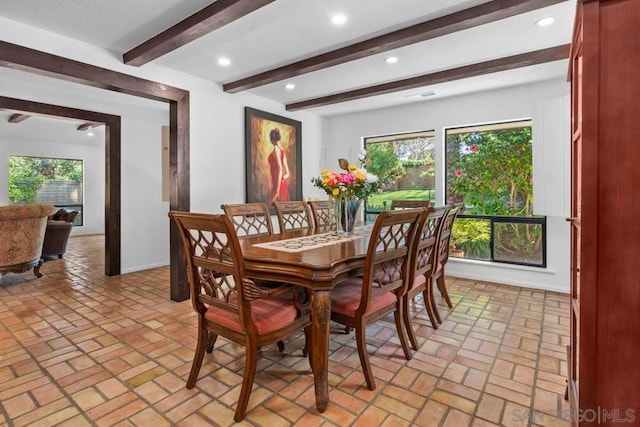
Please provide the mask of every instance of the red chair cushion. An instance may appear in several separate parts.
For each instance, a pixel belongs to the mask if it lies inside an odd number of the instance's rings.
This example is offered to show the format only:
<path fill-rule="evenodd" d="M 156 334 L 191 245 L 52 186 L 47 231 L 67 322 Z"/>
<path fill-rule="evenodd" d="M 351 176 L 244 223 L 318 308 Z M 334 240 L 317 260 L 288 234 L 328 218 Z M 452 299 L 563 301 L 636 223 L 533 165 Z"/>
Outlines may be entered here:
<path fill-rule="evenodd" d="M 416 277 L 415 278 L 411 286 L 411 289 L 416 288 L 420 286 L 426 282 L 426 277 L 422 274 L 421 274 Z"/>
<path fill-rule="evenodd" d="M 353 277 L 349 279 L 340 285 L 336 287 L 331 291 L 332 311 L 351 317 L 355 316 L 356 311 L 360 305 L 362 290 L 362 279 Z M 392 292 L 386 292 L 372 298 L 369 307 L 369 312 L 374 311 L 382 307 L 396 302 L 396 295 Z"/>
<path fill-rule="evenodd" d="M 252 316 L 255 325 L 257 329 L 258 334 L 265 334 L 282 328 L 292 323 L 297 317 L 297 309 L 293 306 L 291 302 L 281 298 L 257 299 L 250 303 Z M 238 313 L 235 313 L 214 307 L 210 307 L 205 314 L 205 318 L 211 321 L 216 322 L 240 332 L 244 332 L 241 326 Z M 230 301 L 234 304 L 238 301 Z"/>

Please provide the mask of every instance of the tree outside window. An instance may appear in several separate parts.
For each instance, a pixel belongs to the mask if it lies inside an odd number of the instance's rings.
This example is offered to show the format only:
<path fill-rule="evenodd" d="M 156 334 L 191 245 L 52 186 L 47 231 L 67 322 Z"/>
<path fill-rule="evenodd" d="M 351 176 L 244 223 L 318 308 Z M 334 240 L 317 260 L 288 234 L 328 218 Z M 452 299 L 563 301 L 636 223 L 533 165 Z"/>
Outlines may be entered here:
<path fill-rule="evenodd" d="M 532 134 L 529 121 L 446 130 L 447 168 L 447 199 L 449 203 L 465 202 L 465 215 L 531 217 L 533 213 Z M 493 258 L 491 252 L 490 219 L 459 218 L 454 226 L 452 242 L 453 246 L 463 252 L 465 257 L 478 259 L 503 258 L 512 262 L 535 263 L 541 257 L 542 245 L 541 225 L 503 222 L 496 223 L 493 232 Z"/>
<path fill-rule="evenodd" d="M 33 203 L 50 204 L 60 207 L 71 208 L 80 212 L 75 221 L 75 225 L 82 225 L 83 190 L 83 164 L 82 160 L 17 156 L 9 156 L 8 162 L 9 170 L 9 200 L 11 204 L 24 204 Z"/>
<path fill-rule="evenodd" d="M 378 176 L 381 184 L 381 192 L 370 196 L 367 202 L 367 211 L 372 213 L 389 209 L 392 200 L 435 200 L 435 166 L 434 131 L 428 131 L 365 138 L 365 148 L 369 161 L 367 167 L 368 171 Z"/>
<path fill-rule="evenodd" d="M 448 180 L 449 200 L 460 201 L 464 200 L 468 214 L 489 215 L 530 216 L 533 211 L 531 127 L 478 132 L 448 134 L 447 143 L 451 155 L 448 159 Z"/>

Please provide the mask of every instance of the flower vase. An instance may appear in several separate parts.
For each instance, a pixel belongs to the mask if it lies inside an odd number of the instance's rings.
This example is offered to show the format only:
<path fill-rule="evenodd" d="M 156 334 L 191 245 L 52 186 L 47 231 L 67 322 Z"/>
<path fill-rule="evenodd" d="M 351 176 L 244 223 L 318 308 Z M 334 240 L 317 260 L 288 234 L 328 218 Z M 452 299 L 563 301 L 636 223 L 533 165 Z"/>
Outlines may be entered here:
<path fill-rule="evenodd" d="M 342 198 L 338 204 L 338 232 L 344 235 L 352 235 L 354 232 L 355 224 L 360 206 L 362 202 L 362 199 L 352 198 Z"/>
<path fill-rule="evenodd" d="M 340 207 L 339 209 L 341 198 L 330 195 L 328 199 L 329 204 L 328 218 L 327 226 L 333 230 L 339 230 L 340 227 L 338 226 L 340 217 Z"/>

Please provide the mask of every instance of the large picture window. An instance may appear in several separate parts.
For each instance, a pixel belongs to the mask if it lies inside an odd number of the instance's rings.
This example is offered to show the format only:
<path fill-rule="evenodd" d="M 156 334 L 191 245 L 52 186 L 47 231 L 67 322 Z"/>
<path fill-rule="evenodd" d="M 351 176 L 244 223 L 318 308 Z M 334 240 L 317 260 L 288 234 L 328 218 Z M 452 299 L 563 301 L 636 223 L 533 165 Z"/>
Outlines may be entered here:
<path fill-rule="evenodd" d="M 60 208 L 68 208 L 79 212 L 73 224 L 81 227 L 83 220 L 83 160 L 17 156 L 9 156 L 8 162 L 9 178 L 9 199 L 11 204 L 24 204 L 29 203 L 50 204 Z"/>
<path fill-rule="evenodd" d="M 467 258 L 537 266 L 546 266 L 545 236 L 546 218 L 533 215 L 532 135 L 531 120 L 447 129 L 445 133 L 446 161 L 446 198 L 448 203 L 464 203 L 466 212 L 457 219 L 453 229 L 452 246 L 452 255 Z"/>
<path fill-rule="evenodd" d="M 382 192 L 369 196 L 366 205 L 367 220 L 372 220 L 379 212 L 390 208 L 391 201 L 395 199 L 406 200 L 428 200 L 435 201 L 435 166 L 434 131 L 423 131 L 364 138 L 364 145 L 369 161 L 367 170 L 380 178 Z"/>

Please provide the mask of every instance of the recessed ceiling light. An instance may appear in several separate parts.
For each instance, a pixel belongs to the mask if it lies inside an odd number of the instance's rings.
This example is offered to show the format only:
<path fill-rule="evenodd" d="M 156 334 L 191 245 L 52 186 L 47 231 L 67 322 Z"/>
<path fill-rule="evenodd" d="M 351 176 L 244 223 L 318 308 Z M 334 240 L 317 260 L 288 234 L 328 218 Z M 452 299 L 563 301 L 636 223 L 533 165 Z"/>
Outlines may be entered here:
<path fill-rule="evenodd" d="M 230 59 L 225 57 L 219 57 L 217 61 L 218 65 L 223 66 L 229 66 L 231 63 Z"/>
<path fill-rule="evenodd" d="M 390 56 L 390 57 L 385 58 L 385 62 L 388 64 L 394 64 L 398 62 L 398 58 L 394 56 Z"/>
<path fill-rule="evenodd" d="M 293 90 L 295 88 L 295 84 L 293 83 L 287 83 L 285 86 L 286 89 L 289 90 Z"/>
<path fill-rule="evenodd" d="M 347 19 L 345 15 L 341 14 L 335 14 L 337 15 L 333 15 L 331 18 L 332 23 L 337 26 L 345 24 Z"/>
<path fill-rule="evenodd" d="M 86 134 L 89 136 L 94 136 L 94 133 L 91 131 L 90 131 Z"/>
<path fill-rule="evenodd" d="M 555 19 L 552 17 L 546 17 L 536 21 L 536 25 L 540 27 L 543 27 L 548 26 L 554 23 Z"/>

